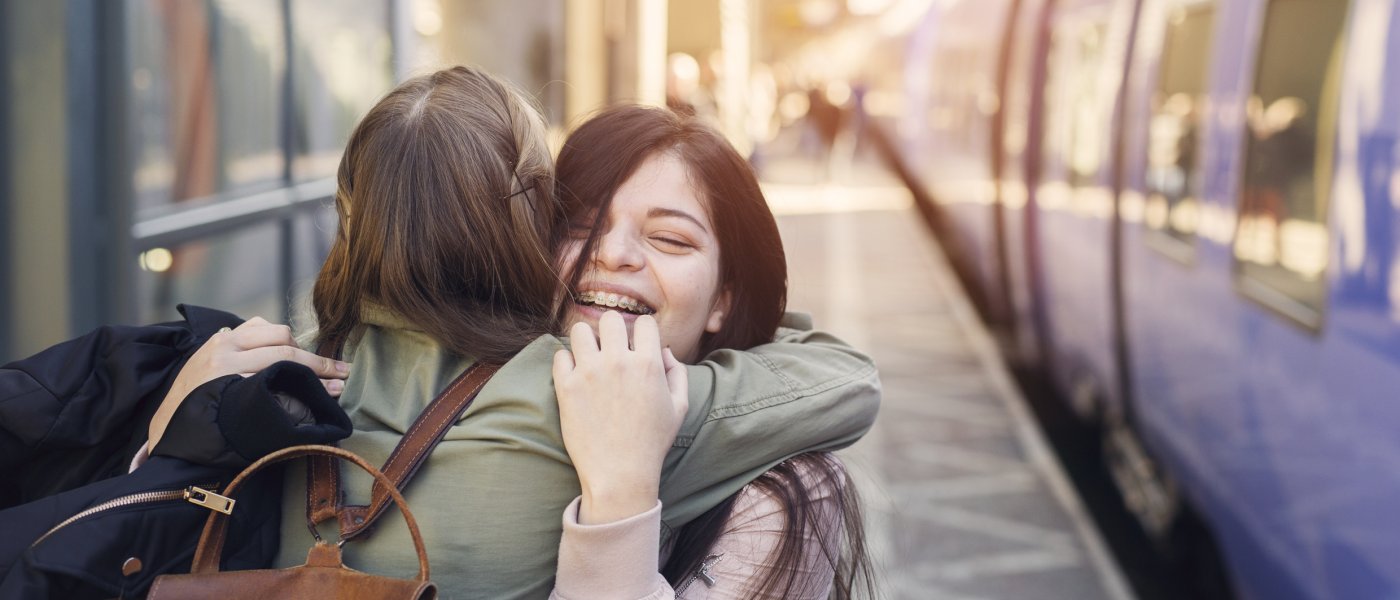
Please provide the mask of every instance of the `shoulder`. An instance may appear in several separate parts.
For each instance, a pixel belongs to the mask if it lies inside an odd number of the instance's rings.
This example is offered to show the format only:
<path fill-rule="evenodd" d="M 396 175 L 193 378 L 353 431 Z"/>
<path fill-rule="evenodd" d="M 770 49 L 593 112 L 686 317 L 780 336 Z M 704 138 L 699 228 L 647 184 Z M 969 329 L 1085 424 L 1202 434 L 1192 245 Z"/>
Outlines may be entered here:
<path fill-rule="evenodd" d="M 828 598 L 834 579 L 834 559 L 839 553 L 843 490 L 845 483 L 844 466 L 829 453 L 812 453 L 798 456 L 779 464 L 739 492 L 722 533 L 716 541 L 699 573 L 707 576 L 705 586 L 691 584 L 685 598 Z"/>
<path fill-rule="evenodd" d="M 828 452 L 816 452 L 794 456 L 775 466 L 739 491 L 725 531 L 760 530 L 781 531 L 792 511 L 800 511 L 820 527 L 828 527 L 832 519 L 839 519 L 843 492 L 847 484 L 845 467 L 839 458 Z"/>

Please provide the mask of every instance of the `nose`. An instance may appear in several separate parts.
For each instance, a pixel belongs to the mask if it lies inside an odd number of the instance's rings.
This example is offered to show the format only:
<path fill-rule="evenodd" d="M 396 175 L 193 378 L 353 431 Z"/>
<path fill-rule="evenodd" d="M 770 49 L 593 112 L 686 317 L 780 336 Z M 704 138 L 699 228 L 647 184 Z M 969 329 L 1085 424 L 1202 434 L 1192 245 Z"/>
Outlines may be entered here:
<path fill-rule="evenodd" d="M 595 261 L 603 268 L 616 271 L 637 270 L 643 265 L 643 257 L 638 241 L 620 232 L 610 231 L 599 237 Z"/>

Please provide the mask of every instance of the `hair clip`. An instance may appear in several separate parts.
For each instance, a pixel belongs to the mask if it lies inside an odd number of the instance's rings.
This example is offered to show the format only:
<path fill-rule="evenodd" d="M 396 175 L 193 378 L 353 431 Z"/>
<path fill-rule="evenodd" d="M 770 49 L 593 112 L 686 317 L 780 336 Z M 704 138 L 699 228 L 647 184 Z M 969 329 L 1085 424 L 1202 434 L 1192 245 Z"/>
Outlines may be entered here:
<path fill-rule="evenodd" d="M 507 195 L 502 198 L 503 200 L 507 200 L 521 194 L 527 193 L 533 189 L 533 185 L 526 186 L 518 173 L 513 173 L 514 177 L 521 186 L 520 190 Z"/>

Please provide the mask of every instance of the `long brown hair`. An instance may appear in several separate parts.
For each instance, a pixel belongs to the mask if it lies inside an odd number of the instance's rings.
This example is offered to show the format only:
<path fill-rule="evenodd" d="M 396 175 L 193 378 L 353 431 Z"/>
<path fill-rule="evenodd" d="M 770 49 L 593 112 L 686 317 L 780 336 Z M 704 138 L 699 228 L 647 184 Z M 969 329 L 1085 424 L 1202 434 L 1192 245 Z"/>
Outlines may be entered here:
<path fill-rule="evenodd" d="M 561 150 L 557 164 L 558 182 L 556 195 L 566 215 L 575 218 L 597 215 L 579 254 L 580 260 L 567 270 L 567 291 L 574 292 L 588 263 L 582 257 L 592 257 L 615 192 L 650 156 L 670 152 L 684 163 L 715 228 L 720 255 L 720 282 L 730 295 L 731 308 L 719 332 L 703 334 L 698 351 L 701 356 L 719 348 L 747 348 L 771 340 L 785 310 L 787 279 L 785 256 L 777 225 L 749 165 L 718 132 L 693 117 L 681 115 L 666 109 L 626 105 L 603 109 L 569 135 Z M 566 292 L 555 309 L 561 318 L 573 299 Z M 560 229 L 552 243 L 557 249 L 567 231 Z"/>
<path fill-rule="evenodd" d="M 780 235 L 752 169 L 722 135 L 693 116 L 664 109 L 628 105 L 604 109 L 571 133 L 563 145 L 557 164 L 557 196 L 567 219 L 594 218 L 592 226 L 575 265 L 565 267 L 569 291 L 575 290 L 594 251 L 615 192 L 650 156 L 670 151 L 685 164 L 692 184 L 701 194 L 717 236 L 720 255 L 720 285 L 731 293 L 730 311 L 719 331 L 701 338 L 700 355 L 722 348 L 746 349 L 772 340 L 785 310 L 787 283 L 785 256 Z M 786 598 L 801 584 L 796 575 L 810 569 L 809 537 L 821 547 L 817 550 L 836 572 L 833 598 L 851 598 L 859 588 L 874 597 L 869 558 L 865 548 L 863 521 L 858 499 L 838 460 L 824 452 L 796 456 L 770 469 L 753 482 L 753 487 L 777 500 L 784 507 L 784 530 L 766 572 L 751 591 L 751 597 Z M 676 587 L 699 569 L 720 536 L 733 509 L 737 493 L 678 530 L 675 543 L 661 573 Z M 814 503 L 818 484 L 834 486 L 842 527 L 840 540 L 830 538 L 831 514 L 823 514 Z M 566 292 L 555 309 L 561 318 L 572 299 Z M 564 242 L 566 231 L 560 228 L 552 242 L 556 248 Z"/>
<path fill-rule="evenodd" d="M 317 346 L 335 352 L 356 333 L 367 302 L 382 306 L 415 324 L 454 352 L 487 360 L 503 360 L 552 327 L 551 308 L 558 282 L 548 245 L 561 216 L 553 200 L 553 170 L 542 118 L 526 97 L 508 84 L 480 70 L 459 66 L 405 81 L 374 106 L 353 131 L 340 164 L 335 202 L 340 219 L 339 231 L 313 289 L 313 303 L 318 320 Z"/>

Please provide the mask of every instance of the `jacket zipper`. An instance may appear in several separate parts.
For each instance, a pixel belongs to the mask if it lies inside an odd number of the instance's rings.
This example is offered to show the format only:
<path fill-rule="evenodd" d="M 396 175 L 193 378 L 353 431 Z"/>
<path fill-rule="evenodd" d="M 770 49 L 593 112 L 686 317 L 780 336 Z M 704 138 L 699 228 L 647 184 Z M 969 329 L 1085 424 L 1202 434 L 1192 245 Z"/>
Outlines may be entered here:
<path fill-rule="evenodd" d="M 53 527 L 31 544 L 30 548 L 37 546 L 59 530 L 79 520 L 108 510 L 140 504 L 184 499 L 191 487 L 172 490 L 164 490 L 145 492 L 118 497 L 88 508 L 72 516 Z M 200 487 L 217 489 L 220 484 L 213 484 Z"/>
<path fill-rule="evenodd" d="M 676 597 L 680 597 L 697 579 L 701 579 L 707 587 L 713 587 L 716 583 L 716 579 L 709 573 L 709 569 L 721 558 L 722 554 L 713 554 L 706 557 L 701 564 L 681 586 L 675 592 Z"/>

